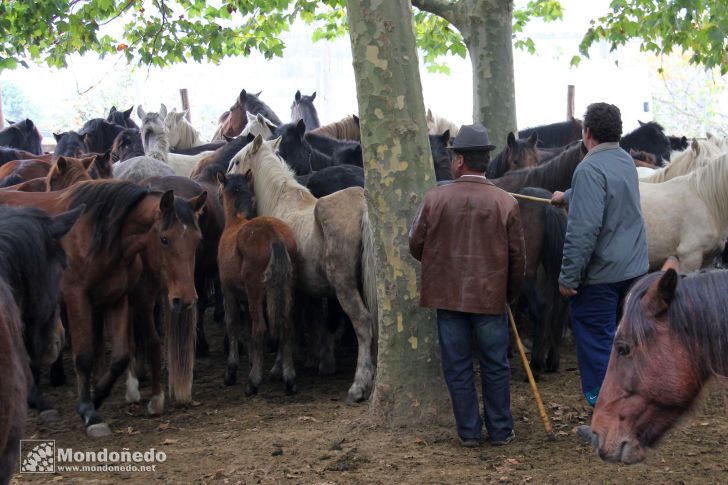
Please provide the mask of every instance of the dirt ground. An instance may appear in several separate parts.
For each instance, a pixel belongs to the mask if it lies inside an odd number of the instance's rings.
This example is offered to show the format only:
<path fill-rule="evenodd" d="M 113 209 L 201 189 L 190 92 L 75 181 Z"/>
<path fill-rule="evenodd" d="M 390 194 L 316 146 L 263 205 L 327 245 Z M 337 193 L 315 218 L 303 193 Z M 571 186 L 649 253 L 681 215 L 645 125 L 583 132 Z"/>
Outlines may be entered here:
<path fill-rule="evenodd" d="M 112 436 L 92 441 L 86 437 L 74 407 L 76 400 L 75 386 L 69 385 L 48 390 L 62 414 L 61 422 L 42 426 L 33 410 L 28 417 L 26 439 L 55 439 L 56 446 L 82 451 L 99 449 L 141 451 L 153 448 L 166 452 L 166 459 L 152 472 L 64 472 L 53 475 L 15 474 L 13 483 L 41 482 L 102 483 L 213 483 L 367 484 L 558 483 L 728 483 L 728 414 L 724 402 L 724 391 L 714 384 L 707 389 L 695 411 L 685 419 L 642 464 L 632 466 L 608 465 L 599 460 L 589 446 L 579 443 L 571 431 L 574 426 L 589 422 L 590 411 L 581 397 L 573 347 L 567 345 L 560 373 L 543 377 L 539 386 L 557 434 L 557 442 L 547 441 L 519 361 L 513 357 L 512 407 L 516 425 L 517 440 L 506 447 L 461 448 L 453 428 L 433 428 L 393 430 L 373 425 L 368 418 L 367 405 L 347 406 L 344 401 L 353 375 L 353 359 L 342 362 L 339 372 L 330 378 L 299 370 L 298 395 L 286 398 L 281 382 L 264 382 L 257 397 L 245 398 L 241 384 L 229 388 L 223 385 L 224 361 L 220 327 L 210 322 L 212 357 L 196 361 L 193 406 L 168 408 L 163 416 L 151 418 L 145 414 L 150 389 L 142 383 L 143 406 L 125 404 L 123 382 L 117 383 L 112 396 L 100 411 L 114 431 Z M 70 360 L 66 358 L 66 371 L 72 376 Z"/>

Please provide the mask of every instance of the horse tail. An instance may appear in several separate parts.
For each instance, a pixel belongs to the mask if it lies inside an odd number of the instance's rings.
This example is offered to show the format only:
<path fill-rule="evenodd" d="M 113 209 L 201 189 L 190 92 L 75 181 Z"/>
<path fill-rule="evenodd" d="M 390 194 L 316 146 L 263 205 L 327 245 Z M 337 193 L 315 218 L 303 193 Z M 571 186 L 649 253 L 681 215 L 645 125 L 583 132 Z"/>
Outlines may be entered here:
<path fill-rule="evenodd" d="M 196 342 L 197 312 L 196 305 L 191 305 L 185 308 L 167 307 L 170 314 L 166 316 L 167 355 L 169 379 L 169 395 L 172 400 L 182 403 L 191 402 L 195 349 Z"/>
<path fill-rule="evenodd" d="M 362 243 L 361 270 L 364 302 L 372 317 L 372 356 L 376 364 L 378 344 L 378 316 L 377 295 L 376 272 L 376 261 L 373 230 L 367 211 L 362 216 Z"/>
<path fill-rule="evenodd" d="M 266 314 L 269 324 L 269 331 L 274 339 L 292 338 L 291 328 L 295 278 L 293 263 L 286 248 L 285 242 L 280 240 L 272 243 L 270 259 L 264 273 L 264 279 L 266 303 Z M 283 341 L 278 343 L 283 346 Z"/>
<path fill-rule="evenodd" d="M 547 357 L 546 368 L 547 372 L 554 372 L 558 370 L 559 362 L 559 351 L 565 329 L 564 325 L 568 317 L 568 300 L 559 294 L 559 277 L 566 231 L 567 217 L 562 209 L 547 205 L 544 209 L 543 267 L 545 275 L 544 295 L 546 304 L 544 315 L 544 333 L 549 351 L 549 357 Z"/>

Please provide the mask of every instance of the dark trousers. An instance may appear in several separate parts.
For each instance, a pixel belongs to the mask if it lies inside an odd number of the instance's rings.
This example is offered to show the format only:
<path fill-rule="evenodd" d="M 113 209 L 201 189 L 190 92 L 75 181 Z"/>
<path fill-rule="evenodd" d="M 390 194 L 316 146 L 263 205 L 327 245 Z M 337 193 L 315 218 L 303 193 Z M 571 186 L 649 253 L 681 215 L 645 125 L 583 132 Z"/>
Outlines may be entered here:
<path fill-rule="evenodd" d="M 571 314 L 572 328 L 576 343 L 577 356 L 583 392 L 590 405 L 595 405 L 607 368 L 620 311 L 622 301 L 634 279 L 630 279 L 621 282 L 580 286 L 576 295 L 571 298 Z"/>
<path fill-rule="evenodd" d="M 474 337 L 478 349 L 483 396 L 485 425 L 491 441 L 505 440 L 513 429 L 513 420 L 510 408 L 510 368 L 507 354 L 509 343 L 509 331 L 506 315 L 489 315 L 468 313 L 437 309 L 438 332 L 442 358 L 443 371 L 450 395 L 458 433 L 461 439 L 481 439 L 482 424 L 477 393 L 474 383 L 474 375 L 472 359 L 472 338 Z"/>

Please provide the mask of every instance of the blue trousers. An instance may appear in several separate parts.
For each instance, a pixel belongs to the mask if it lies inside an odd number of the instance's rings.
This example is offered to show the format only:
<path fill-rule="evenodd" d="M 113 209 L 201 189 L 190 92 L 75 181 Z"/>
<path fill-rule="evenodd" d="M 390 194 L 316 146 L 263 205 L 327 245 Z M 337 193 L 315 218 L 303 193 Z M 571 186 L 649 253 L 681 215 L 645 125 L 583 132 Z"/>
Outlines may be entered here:
<path fill-rule="evenodd" d="M 442 359 L 443 371 L 450 395 L 458 433 L 461 439 L 480 439 L 483 422 L 481 418 L 477 393 L 474 383 L 474 375 L 472 357 L 472 338 L 474 337 L 478 349 L 484 408 L 483 414 L 489 438 L 494 441 L 506 440 L 513 429 L 513 420 L 510 408 L 510 368 L 507 354 L 509 343 L 509 331 L 506 315 L 484 315 L 437 309 L 438 330 Z"/>
<path fill-rule="evenodd" d="M 621 302 L 634 279 L 630 279 L 621 282 L 580 286 L 576 295 L 571 298 L 571 314 L 572 328 L 576 343 L 577 356 L 583 393 L 590 405 L 595 405 L 607 368 L 620 311 Z"/>

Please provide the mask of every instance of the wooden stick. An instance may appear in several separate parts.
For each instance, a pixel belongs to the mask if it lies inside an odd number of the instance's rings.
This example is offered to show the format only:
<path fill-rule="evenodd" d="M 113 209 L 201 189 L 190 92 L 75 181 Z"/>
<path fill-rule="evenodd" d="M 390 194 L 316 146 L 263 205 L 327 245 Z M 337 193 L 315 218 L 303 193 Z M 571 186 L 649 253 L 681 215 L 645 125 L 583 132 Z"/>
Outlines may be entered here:
<path fill-rule="evenodd" d="M 550 199 L 542 198 L 514 193 L 508 193 L 513 197 L 531 201 L 536 202 L 549 204 L 551 203 Z"/>
<path fill-rule="evenodd" d="M 520 356 L 530 384 L 537 405 L 538 411 L 542 421 L 549 440 L 554 442 L 555 436 L 550 421 L 546 412 L 538 389 L 529 364 L 520 338 L 516 326 L 510 306 L 507 306 L 507 311 L 511 327 L 513 331 Z"/>

